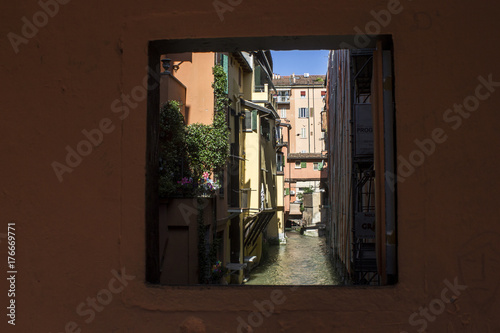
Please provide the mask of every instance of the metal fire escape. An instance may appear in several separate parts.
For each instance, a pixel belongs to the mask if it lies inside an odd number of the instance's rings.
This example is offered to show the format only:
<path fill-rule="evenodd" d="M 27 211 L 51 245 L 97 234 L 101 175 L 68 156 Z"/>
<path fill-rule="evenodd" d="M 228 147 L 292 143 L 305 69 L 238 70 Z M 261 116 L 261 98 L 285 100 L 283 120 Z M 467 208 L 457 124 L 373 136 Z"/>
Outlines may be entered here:
<path fill-rule="evenodd" d="M 377 270 L 375 243 L 375 195 L 374 186 L 375 176 L 374 163 L 373 124 L 371 108 L 372 97 L 371 86 L 373 67 L 373 50 L 364 49 L 360 50 L 351 50 L 351 57 L 350 61 L 351 67 L 351 113 L 352 167 L 352 195 L 353 221 L 352 226 L 353 240 L 352 249 L 353 253 L 352 260 L 353 272 L 352 276 L 354 284 L 364 284 L 379 285 L 380 281 Z"/>

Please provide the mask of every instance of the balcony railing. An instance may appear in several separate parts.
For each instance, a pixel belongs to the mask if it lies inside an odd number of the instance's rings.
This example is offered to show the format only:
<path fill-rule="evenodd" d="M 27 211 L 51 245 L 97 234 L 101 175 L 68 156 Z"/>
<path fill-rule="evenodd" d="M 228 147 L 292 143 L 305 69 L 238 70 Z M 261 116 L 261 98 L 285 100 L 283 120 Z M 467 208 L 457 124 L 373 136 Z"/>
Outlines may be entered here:
<path fill-rule="evenodd" d="M 288 142 L 287 141 L 283 141 L 282 137 L 281 139 L 276 140 L 276 143 L 277 147 L 286 147 L 288 146 Z"/>
<path fill-rule="evenodd" d="M 239 190 L 233 189 L 231 190 L 232 194 L 230 205 L 229 209 L 233 209 L 232 210 L 236 209 L 240 210 L 249 208 L 251 189 L 249 188 L 244 188 Z"/>
<path fill-rule="evenodd" d="M 288 96 L 277 96 L 277 103 L 290 103 L 290 97 Z"/>
<path fill-rule="evenodd" d="M 251 193 L 249 188 L 245 188 L 240 190 L 241 200 L 241 205 L 240 205 L 242 209 L 246 209 L 249 208 L 250 193 Z"/>

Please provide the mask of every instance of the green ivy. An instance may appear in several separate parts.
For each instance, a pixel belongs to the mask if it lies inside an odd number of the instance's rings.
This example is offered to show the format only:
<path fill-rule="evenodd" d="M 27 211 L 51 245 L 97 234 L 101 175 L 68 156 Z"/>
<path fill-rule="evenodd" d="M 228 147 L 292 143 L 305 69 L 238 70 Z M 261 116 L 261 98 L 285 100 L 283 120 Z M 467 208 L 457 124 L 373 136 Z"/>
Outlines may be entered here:
<path fill-rule="evenodd" d="M 225 165 L 227 161 L 229 153 L 229 130 L 226 119 L 227 115 L 227 108 L 229 104 L 229 100 L 225 91 L 225 87 L 227 84 L 227 78 L 222 66 L 216 65 L 213 69 L 214 81 L 212 85 L 214 92 L 215 107 L 213 123 L 210 125 L 206 125 L 198 123 L 190 124 L 187 128 L 187 149 L 190 156 L 190 160 L 193 173 L 195 177 L 199 177 L 203 172 L 220 171 Z"/>
<path fill-rule="evenodd" d="M 304 194 L 313 193 L 314 191 L 313 187 L 311 185 L 310 187 L 303 190 L 303 192 Z"/>
<path fill-rule="evenodd" d="M 223 112 L 224 116 L 229 103 L 229 99 L 226 93 L 227 81 L 227 77 L 222 66 L 217 65 L 213 67 L 212 72 L 214 77 L 214 81 L 211 87 L 214 89 L 215 103 L 215 107 L 216 115 Z"/>
<path fill-rule="evenodd" d="M 222 66 L 216 65 L 213 69 L 214 81 L 212 85 L 214 92 L 214 119 L 211 125 L 196 123 L 185 126 L 183 117 L 180 111 L 180 103 L 176 101 L 169 101 L 160 109 L 160 173 L 159 192 L 161 197 L 166 197 L 174 195 L 194 195 L 197 181 L 204 172 L 220 172 L 226 164 L 229 154 L 229 129 L 227 123 L 227 109 L 229 102 L 225 89 L 227 82 L 227 78 Z M 177 183 L 184 177 L 193 179 L 193 186 L 181 185 Z"/>
<path fill-rule="evenodd" d="M 207 253 L 207 249 L 206 247 L 207 243 L 206 238 L 206 234 L 209 227 L 204 224 L 204 207 L 202 198 L 197 198 L 198 212 L 197 218 L 198 236 L 198 267 L 199 283 L 203 284 L 207 282 L 209 278 L 210 262 Z"/>
<path fill-rule="evenodd" d="M 218 259 L 217 256 L 217 250 L 223 240 L 220 238 L 214 238 L 211 244 L 208 239 L 208 231 L 210 230 L 210 226 L 205 224 L 204 215 L 206 205 L 204 204 L 203 200 L 209 200 L 198 197 L 197 200 L 197 209 L 198 213 L 197 218 L 198 244 L 198 276 L 200 284 L 218 283 L 219 279 L 225 274 L 225 270 L 219 274 L 215 274 L 212 272 L 212 268 L 216 263 Z"/>
<path fill-rule="evenodd" d="M 226 93 L 227 81 L 227 77 L 222 66 L 216 65 L 213 69 L 214 81 L 212 85 L 214 92 L 215 107 L 213 125 L 213 135 L 210 149 L 215 149 L 213 171 L 219 171 L 224 167 L 229 155 L 229 128 L 227 122 L 227 111 L 229 104 L 229 99 Z"/>
<path fill-rule="evenodd" d="M 159 124 L 160 129 L 159 134 L 159 161 L 160 165 L 159 176 L 159 193 L 161 197 L 165 197 L 177 191 L 179 184 L 176 182 L 184 177 L 190 178 L 191 176 L 186 149 L 186 133 L 183 115 L 180 113 L 180 102 L 176 101 L 170 101 L 161 106 Z"/>
<path fill-rule="evenodd" d="M 214 91 L 214 119 L 211 125 L 197 123 L 186 126 L 180 110 L 180 103 L 176 101 L 170 101 L 163 105 L 160 111 L 160 149 L 159 156 L 160 164 L 159 187 L 160 197 L 166 197 L 178 195 L 196 195 L 197 181 L 204 172 L 218 172 L 222 171 L 227 161 L 229 153 L 229 129 L 227 123 L 227 111 L 229 100 L 225 91 L 227 84 L 227 78 L 222 66 L 215 66 L 213 70 L 214 80 L 212 87 Z M 212 274 L 211 267 L 217 263 L 217 248 L 222 240 L 216 239 L 210 244 L 207 235 L 210 227 L 204 221 L 204 207 L 202 199 L 198 197 L 198 214 L 197 218 L 198 240 L 198 253 L 199 283 L 217 282 L 220 276 Z M 193 185 L 180 184 L 179 181 L 183 178 L 192 178 Z"/>

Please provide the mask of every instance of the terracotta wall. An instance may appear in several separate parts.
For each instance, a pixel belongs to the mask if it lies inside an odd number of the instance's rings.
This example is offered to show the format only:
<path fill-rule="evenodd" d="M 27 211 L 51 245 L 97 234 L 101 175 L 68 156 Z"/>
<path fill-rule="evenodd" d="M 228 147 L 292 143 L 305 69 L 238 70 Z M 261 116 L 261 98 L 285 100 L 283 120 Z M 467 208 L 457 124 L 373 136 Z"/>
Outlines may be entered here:
<path fill-rule="evenodd" d="M 162 266 L 161 283 L 174 285 L 185 284 L 197 284 L 199 280 L 198 249 L 199 238 L 198 231 L 198 209 L 202 206 L 204 214 L 203 217 L 204 223 L 208 228 L 213 227 L 213 214 L 214 200 L 211 198 L 202 199 L 199 204 L 197 198 L 171 198 L 161 200 L 159 209 L 160 229 L 160 255 Z M 212 240 L 213 229 L 209 229 L 210 240 Z"/>
<path fill-rule="evenodd" d="M 180 111 L 186 119 L 186 86 L 176 78 L 170 75 L 161 75 L 160 82 L 160 105 L 162 105 L 170 100 L 174 100 L 179 102 Z"/>
<path fill-rule="evenodd" d="M 187 87 L 186 100 L 186 113 L 185 117 L 188 124 L 199 122 L 205 124 L 211 124 L 213 120 L 213 108 L 214 102 L 212 85 L 213 79 L 212 69 L 215 64 L 215 54 L 210 52 L 205 53 L 192 53 L 188 60 L 181 63 L 177 60 L 183 61 L 185 54 L 168 54 L 175 64 L 179 64 L 177 70 L 171 68 L 172 75 L 174 76 Z"/>
<path fill-rule="evenodd" d="M 492 0 L 482 2 L 369 0 L 361 2 L 341 1 L 300 2 L 232 1 L 231 10 L 218 15 L 211 1 L 166 3 L 148 0 L 140 2 L 83 2 L 59 0 L 58 12 L 50 6 L 51 16 L 39 14 L 44 9 L 35 1 L 6 2 L 0 12 L 0 69 L 2 80 L 2 119 L 0 123 L 2 162 L 0 259 L 5 272 L 7 222 L 16 221 L 16 257 L 18 273 L 16 283 L 16 327 L 7 324 L 8 284 L 5 277 L 0 284 L 2 308 L 1 332 L 175 332 L 182 327 L 205 326 L 207 332 L 242 332 L 243 321 L 261 332 L 415 332 L 427 325 L 428 332 L 496 332 L 500 330 L 498 293 L 499 279 L 500 226 L 497 212 L 499 192 L 498 159 L 500 86 L 500 47 L 496 40 L 500 7 Z M 237 36 L 354 35 L 358 30 L 393 34 L 396 79 L 397 151 L 401 163 L 424 155 L 425 160 L 412 171 L 404 169 L 397 187 L 399 284 L 380 288 L 305 287 L 294 289 L 287 287 L 158 287 L 145 284 L 145 195 L 146 103 L 143 82 L 146 73 L 148 41 L 159 39 Z M 66 160 L 68 150 L 79 148 L 86 156 Z M 429 154 L 413 153 L 421 150 L 415 140 L 427 140 Z M 9 31 L 18 35 L 18 54 L 9 41 Z M 94 142 L 91 146 L 83 131 L 97 129 Z M 103 304 L 94 309 L 86 303 L 99 296 Z M 458 114 L 447 111 L 464 103 L 470 103 Z M 450 286 L 448 281 L 468 286 L 464 291 Z M 60 180 L 53 169 L 53 162 L 59 162 Z M 427 318 L 417 313 L 432 306 Z M 27 26 L 34 16 L 40 28 Z M 263 305 L 276 313 L 259 312 Z M 447 137 L 433 134 L 441 128 Z"/>
<path fill-rule="evenodd" d="M 308 179 L 306 180 L 312 179 L 319 180 L 321 176 L 321 170 L 314 170 L 314 163 L 320 164 L 322 160 L 297 160 L 288 160 L 291 165 L 290 169 L 291 173 L 290 174 L 290 178 L 297 180 L 298 179 Z M 306 168 L 296 168 L 296 162 L 306 162 Z"/>

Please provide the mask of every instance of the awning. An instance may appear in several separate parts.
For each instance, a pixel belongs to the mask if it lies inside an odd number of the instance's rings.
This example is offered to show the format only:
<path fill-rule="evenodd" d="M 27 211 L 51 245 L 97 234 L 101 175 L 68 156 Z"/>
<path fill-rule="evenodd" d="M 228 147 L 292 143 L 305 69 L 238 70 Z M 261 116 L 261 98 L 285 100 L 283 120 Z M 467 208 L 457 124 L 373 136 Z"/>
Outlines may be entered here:
<path fill-rule="evenodd" d="M 244 71 L 250 73 L 253 71 L 252 65 L 250 63 L 251 58 L 247 55 L 245 55 L 249 53 L 244 54 L 240 51 L 236 51 L 232 53 L 232 54 L 238 62 Z"/>
<path fill-rule="evenodd" d="M 262 211 L 252 216 L 246 221 L 244 233 L 244 246 L 246 247 L 254 244 L 261 232 L 267 228 L 268 223 L 274 215 L 275 211 L 270 212 Z"/>
<path fill-rule="evenodd" d="M 277 113 L 273 110 L 262 106 L 244 99 L 242 98 L 240 98 L 240 102 L 242 106 L 246 106 L 252 109 L 255 109 L 265 113 L 271 115 L 276 119 L 279 118 Z"/>

